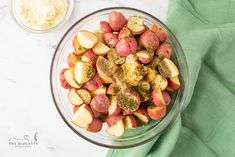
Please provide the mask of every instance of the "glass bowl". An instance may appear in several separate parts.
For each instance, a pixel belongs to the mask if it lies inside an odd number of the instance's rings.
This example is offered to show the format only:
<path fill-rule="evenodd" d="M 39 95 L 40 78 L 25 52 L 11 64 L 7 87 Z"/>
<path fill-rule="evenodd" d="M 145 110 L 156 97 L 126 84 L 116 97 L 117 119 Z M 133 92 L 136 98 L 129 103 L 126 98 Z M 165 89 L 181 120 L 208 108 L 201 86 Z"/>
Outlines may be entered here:
<path fill-rule="evenodd" d="M 102 146 L 112 148 L 126 148 L 135 146 L 143 144 L 153 139 L 158 136 L 165 131 L 174 121 L 180 113 L 182 107 L 184 103 L 187 91 L 188 85 L 188 72 L 186 59 L 183 51 L 179 43 L 176 38 L 170 30 L 159 20 L 155 17 L 143 11 L 131 8 L 119 7 L 114 8 L 108 8 L 96 11 L 84 17 L 76 22 L 65 34 L 60 41 L 57 47 L 52 61 L 51 68 L 50 78 L 52 97 L 53 95 L 54 102 L 59 113 L 64 121 L 76 134 L 93 143 Z M 76 34 L 78 30 L 82 29 L 89 30 L 96 30 L 99 26 L 99 21 L 108 19 L 108 14 L 113 10 L 115 10 L 123 13 L 126 17 L 135 15 L 143 17 L 146 25 L 151 25 L 152 23 L 156 23 L 163 27 L 168 33 L 168 41 L 173 47 L 173 54 L 172 58 L 175 62 L 180 70 L 180 74 L 181 88 L 176 92 L 172 92 L 172 100 L 167 113 L 165 117 L 158 121 L 151 121 L 148 125 L 134 129 L 126 129 L 125 134 L 119 138 L 110 136 L 104 131 L 107 127 L 105 123 L 102 128 L 101 132 L 96 133 L 92 133 L 80 128 L 72 123 L 71 120 L 73 113 L 72 105 L 69 104 L 67 97 L 68 91 L 64 89 L 60 86 L 60 81 L 59 76 L 60 72 L 63 68 L 67 67 L 67 57 L 69 53 L 73 52 L 72 45 L 72 37 Z"/>
<path fill-rule="evenodd" d="M 26 30 L 30 32 L 37 33 L 45 33 L 55 29 L 56 28 L 66 23 L 66 22 L 70 17 L 73 11 L 74 5 L 74 0 L 67 0 L 68 4 L 67 5 L 67 10 L 65 14 L 60 20 L 58 23 L 51 27 L 44 29 L 37 29 L 32 27 L 28 24 L 27 23 L 21 16 L 19 4 L 20 4 L 20 0 L 9 0 L 9 8 L 11 15 L 16 23 L 21 27 Z"/>

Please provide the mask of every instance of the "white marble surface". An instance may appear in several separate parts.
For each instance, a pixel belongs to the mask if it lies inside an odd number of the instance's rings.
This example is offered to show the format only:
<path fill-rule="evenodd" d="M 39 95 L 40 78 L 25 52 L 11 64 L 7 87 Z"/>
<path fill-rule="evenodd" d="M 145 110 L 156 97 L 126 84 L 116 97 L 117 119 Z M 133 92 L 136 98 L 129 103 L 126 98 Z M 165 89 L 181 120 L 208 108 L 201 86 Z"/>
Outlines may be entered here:
<path fill-rule="evenodd" d="M 102 8 L 114 6 L 126 6 L 141 9 L 157 17 L 165 22 L 168 2 L 165 0 L 82 0 L 76 0 L 74 13 L 66 25 L 52 32 L 44 34 L 32 34 L 20 28 L 12 19 L 9 12 L 7 0 L 0 0 L 0 157 L 7 157 L 76 157 L 80 156 L 99 157 L 104 157 L 106 153 L 107 149 L 92 144 L 79 137 L 67 127 L 57 112 L 51 97 L 49 81 L 49 76 L 51 60 L 55 49 L 58 42 L 66 30 L 76 21 L 80 18 L 89 13 Z M 39 145 L 28 147 L 23 147 L 19 148 L 9 144 L 9 139 L 14 138 L 22 138 L 26 134 L 32 138 L 35 132 L 38 132 L 37 141 Z"/>

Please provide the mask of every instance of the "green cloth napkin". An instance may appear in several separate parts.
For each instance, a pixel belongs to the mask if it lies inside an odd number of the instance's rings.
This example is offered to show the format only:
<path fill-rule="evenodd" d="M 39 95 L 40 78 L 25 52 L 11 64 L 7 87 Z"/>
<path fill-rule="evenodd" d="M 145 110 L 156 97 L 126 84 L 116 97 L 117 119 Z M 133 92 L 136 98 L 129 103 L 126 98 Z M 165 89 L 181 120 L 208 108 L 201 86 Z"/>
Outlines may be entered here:
<path fill-rule="evenodd" d="M 107 157 L 196 157 L 235 157 L 235 0 L 170 0 L 168 13 L 167 24 L 177 37 L 183 47 L 189 67 L 189 91 L 184 108 L 184 110 L 169 130 L 156 139 L 146 144 L 134 148 L 124 149 L 110 149 L 107 154 Z"/>

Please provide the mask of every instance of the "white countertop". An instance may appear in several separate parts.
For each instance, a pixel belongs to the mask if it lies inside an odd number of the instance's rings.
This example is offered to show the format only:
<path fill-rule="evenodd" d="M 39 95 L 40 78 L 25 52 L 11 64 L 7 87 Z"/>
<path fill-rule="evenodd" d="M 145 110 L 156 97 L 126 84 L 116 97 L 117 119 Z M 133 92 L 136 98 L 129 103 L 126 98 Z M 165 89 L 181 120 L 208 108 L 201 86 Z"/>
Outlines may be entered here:
<path fill-rule="evenodd" d="M 160 20 L 165 21 L 167 10 L 168 1 L 164 0 L 82 0 L 76 0 L 74 12 L 72 16 L 66 25 L 52 32 L 44 34 L 34 34 L 27 32 L 19 27 L 11 18 L 8 7 L 8 0 L 0 0 L 0 157 L 77 157 L 81 156 L 88 157 L 104 157 L 106 153 L 107 149 L 88 142 L 78 136 L 63 122 L 56 109 L 51 96 L 49 80 L 50 66 L 53 54 L 58 42 L 67 29 L 76 21 L 82 17 L 96 10 L 101 9 L 106 7 L 123 6 L 131 7 L 143 10 L 159 18 Z M 23 138 L 32 139 L 37 131 L 37 145 L 31 144 L 27 147 L 17 147 L 13 144 Z M 23 135 L 29 135 L 29 137 L 25 136 Z"/>

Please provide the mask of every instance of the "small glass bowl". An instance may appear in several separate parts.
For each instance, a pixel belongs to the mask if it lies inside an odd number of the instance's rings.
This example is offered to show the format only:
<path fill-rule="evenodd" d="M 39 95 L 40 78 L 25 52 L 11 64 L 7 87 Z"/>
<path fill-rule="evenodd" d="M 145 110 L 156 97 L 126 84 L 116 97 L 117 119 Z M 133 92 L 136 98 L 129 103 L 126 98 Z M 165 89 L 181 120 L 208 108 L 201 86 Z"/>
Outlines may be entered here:
<path fill-rule="evenodd" d="M 84 17 L 76 22 L 65 34 L 60 41 L 54 55 L 51 66 L 50 80 L 51 86 L 51 90 L 55 105 L 59 113 L 64 121 L 76 134 L 93 143 L 102 146 L 110 148 L 127 148 L 140 145 L 145 143 L 157 137 L 162 133 L 166 131 L 168 127 L 172 124 L 179 114 L 184 103 L 187 91 L 188 85 L 188 69 L 186 59 L 183 51 L 178 41 L 171 31 L 159 20 L 155 17 L 143 11 L 131 8 L 119 7 L 113 8 L 108 8 L 96 11 Z M 148 26 L 154 23 L 156 23 L 164 28 L 168 33 L 168 41 L 173 47 L 173 53 L 172 58 L 178 67 L 180 72 L 180 76 L 181 88 L 177 91 L 172 93 L 171 96 L 172 99 L 170 104 L 167 109 L 167 113 L 165 117 L 158 121 L 151 121 L 148 125 L 140 127 L 136 129 L 126 129 L 125 134 L 119 138 L 110 136 L 104 131 L 108 128 L 105 123 L 101 131 L 102 132 L 94 133 L 89 132 L 84 129 L 80 128 L 72 123 L 71 119 L 73 115 L 73 109 L 69 102 L 67 97 L 68 91 L 61 87 L 59 78 L 60 72 L 63 68 L 68 67 L 67 62 L 67 57 L 69 53 L 73 52 L 72 43 L 72 39 L 77 32 L 77 31 L 82 29 L 91 31 L 97 29 L 101 20 L 108 20 L 108 14 L 113 10 L 115 10 L 123 13 L 127 17 L 135 15 L 145 18 L 145 24 Z"/>
<path fill-rule="evenodd" d="M 66 22 L 70 17 L 73 11 L 74 5 L 74 0 L 67 0 L 68 4 L 67 5 L 67 9 L 66 13 L 59 22 L 55 25 L 51 27 L 44 29 L 37 29 L 30 27 L 30 25 L 26 24 L 28 23 L 24 21 L 20 14 L 20 10 L 19 3 L 20 5 L 20 0 L 9 0 L 9 8 L 11 15 L 16 23 L 21 27 L 26 30 L 30 32 L 37 33 L 45 33 L 55 29 L 56 28 L 66 23 Z"/>

